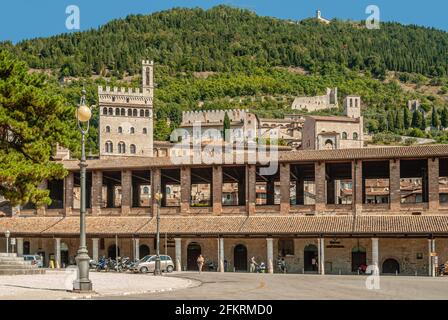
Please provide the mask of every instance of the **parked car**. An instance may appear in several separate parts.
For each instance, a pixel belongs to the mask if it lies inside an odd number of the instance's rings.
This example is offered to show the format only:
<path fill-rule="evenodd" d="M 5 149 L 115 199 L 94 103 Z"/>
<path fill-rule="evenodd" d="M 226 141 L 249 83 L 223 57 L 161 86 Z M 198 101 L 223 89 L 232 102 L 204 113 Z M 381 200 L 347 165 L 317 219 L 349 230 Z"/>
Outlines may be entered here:
<path fill-rule="evenodd" d="M 33 265 L 37 265 L 38 266 L 36 267 L 43 268 L 43 261 L 41 256 L 39 255 L 23 255 L 24 260 L 27 261 L 31 261 L 32 266 Z"/>
<path fill-rule="evenodd" d="M 134 272 L 146 273 L 150 272 L 154 272 L 155 269 L 156 255 L 147 255 L 138 261 L 131 269 Z M 166 255 L 160 255 L 160 260 L 161 270 L 169 273 L 173 271 L 174 269 L 174 264 L 170 256 Z"/>

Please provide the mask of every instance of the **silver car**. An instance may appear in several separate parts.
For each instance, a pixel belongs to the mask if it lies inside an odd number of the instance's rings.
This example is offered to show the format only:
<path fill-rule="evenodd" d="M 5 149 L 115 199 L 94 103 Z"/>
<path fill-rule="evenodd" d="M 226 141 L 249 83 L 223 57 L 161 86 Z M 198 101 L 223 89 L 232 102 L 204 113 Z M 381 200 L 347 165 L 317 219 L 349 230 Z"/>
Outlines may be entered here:
<path fill-rule="evenodd" d="M 147 255 L 137 262 L 133 268 L 131 269 L 135 272 L 146 273 L 150 272 L 154 272 L 155 269 L 156 255 Z M 170 256 L 166 255 L 160 255 L 160 262 L 161 270 L 169 273 L 173 271 L 174 269 L 174 264 Z"/>
<path fill-rule="evenodd" d="M 24 260 L 27 261 L 31 261 L 32 266 L 33 265 L 37 265 L 38 266 L 36 267 L 43 268 L 43 261 L 41 256 L 39 255 L 23 255 Z"/>

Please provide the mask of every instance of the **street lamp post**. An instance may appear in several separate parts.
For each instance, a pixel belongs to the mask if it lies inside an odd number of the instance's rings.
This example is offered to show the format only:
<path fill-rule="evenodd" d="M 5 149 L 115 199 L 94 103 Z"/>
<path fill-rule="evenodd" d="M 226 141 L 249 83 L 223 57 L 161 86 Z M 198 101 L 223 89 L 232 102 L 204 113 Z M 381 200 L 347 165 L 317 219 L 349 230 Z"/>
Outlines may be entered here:
<path fill-rule="evenodd" d="M 6 252 L 8 255 L 9 251 L 9 243 L 10 231 L 8 230 L 5 231 L 6 243 Z"/>
<path fill-rule="evenodd" d="M 158 191 L 155 195 L 155 199 L 157 202 L 157 215 L 156 219 L 157 223 L 156 240 L 156 257 L 154 273 L 155 276 L 159 276 L 162 275 L 161 269 L 160 252 L 160 214 L 159 210 L 161 201 L 163 195 Z"/>
<path fill-rule="evenodd" d="M 80 245 L 75 259 L 78 267 L 77 279 L 73 283 L 73 290 L 79 292 L 87 292 L 92 290 L 92 284 L 89 278 L 89 266 L 90 256 L 89 258 L 86 242 L 86 225 L 85 221 L 86 209 L 86 166 L 87 168 L 85 152 L 85 137 L 89 129 L 89 121 L 91 117 L 91 109 L 87 107 L 85 97 L 86 91 L 83 89 L 80 103 L 76 111 L 78 126 L 82 136 L 81 143 L 81 158 L 79 166 L 80 166 L 81 203 L 80 208 Z M 86 127 L 82 127 L 84 123 Z"/>

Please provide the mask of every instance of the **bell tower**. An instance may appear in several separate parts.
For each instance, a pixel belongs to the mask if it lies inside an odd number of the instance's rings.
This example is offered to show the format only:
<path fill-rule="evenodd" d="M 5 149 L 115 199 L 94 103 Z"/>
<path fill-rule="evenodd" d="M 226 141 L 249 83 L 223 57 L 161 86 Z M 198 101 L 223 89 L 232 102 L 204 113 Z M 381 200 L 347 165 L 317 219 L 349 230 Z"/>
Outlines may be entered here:
<path fill-rule="evenodd" d="M 154 65 L 153 61 L 146 60 L 142 60 L 142 84 L 143 94 L 147 96 L 153 97 L 154 84 L 153 73 Z"/>

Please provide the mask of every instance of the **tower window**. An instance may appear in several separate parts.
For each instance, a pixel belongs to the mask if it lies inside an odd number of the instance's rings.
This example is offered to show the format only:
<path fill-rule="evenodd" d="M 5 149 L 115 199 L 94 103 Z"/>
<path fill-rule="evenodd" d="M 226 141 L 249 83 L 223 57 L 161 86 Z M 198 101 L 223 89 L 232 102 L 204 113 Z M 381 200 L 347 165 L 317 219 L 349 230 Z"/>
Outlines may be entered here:
<path fill-rule="evenodd" d="M 117 108 L 115 110 L 115 115 L 118 116 L 120 115 L 120 110 L 121 109 Z"/>
<path fill-rule="evenodd" d="M 136 152 L 136 146 L 133 144 L 131 144 L 130 147 L 130 152 L 131 154 L 135 154 Z"/>
<path fill-rule="evenodd" d="M 121 108 L 121 116 L 125 116 L 125 109 L 123 108 Z"/>
<path fill-rule="evenodd" d="M 113 153 L 113 145 L 111 141 L 107 141 L 105 144 L 105 152 L 108 153 Z"/>
<path fill-rule="evenodd" d="M 130 129 L 130 133 L 133 134 L 135 133 L 135 131 L 134 127 L 131 127 Z"/>
<path fill-rule="evenodd" d="M 150 82 L 150 69 L 148 66 L 146 69 L 146 86 L 149 86 Z"/>
<path fill-rule="evenodd" d="M 140 111 L 140 117 L 144 117 L 144 111 L 142 108 Z"/>
<path fill-rule="evenodd" d="M 103 115 L 107 115 L 107 108 L 103 108 Z"/>
<path fill-rule="evenodd" d="M 113 109 L 111 108 L 108 109 L 108 114 L 111 115 L 113 115 Z"/>
<path fill-rule="evenodd" d="M 110 126 L 106 126 L 105 130 L 108 134 L 110 131 Z"/>
<path fill-rule="evenodd" d="M 121 142 L 118 143 L 118 153 L 123 154 L 126 152 L 125 149 L 125 143 L 121 141 Z"/>
<path fill-rule="evenodd" d="M 122 127 L 120 127 L 122 126 L 118 127 L 118 133 L 122 133 Z"/>
<path fill-rule="evenodd" d="M 355 131 L 353 134 L 353 140 L 358 140 L 358 135 Z"/>
<path fill-rule="evenodd" d="M 129 103 L 129 98 L 126 98 L 126 102 Z"/>
<path fill-rule="evenodd" d="M 147 134 L 147 128 L 143 128 L 143 134 Z"/>
<path fill-rule="evenodd" d="M 344 132 L 342 134 L 342 139 L 345 140 L 347 139 L 347 134 L 348 133 Z"/>
<path fill-rule="evenodd" d="M 139 116 L 138 115 L 137 109 L 133 109 L 133 116 L 135 117 Z"/>
<path fill-rule="evenodd" d="M 128 109 L 127 112 L 127 116 L 132 116 L 132 109 Z"/>
<path fill-rule="evenodd" d="M 145 117 L 149 117 L 149 110 L 145 110 Z"/>

